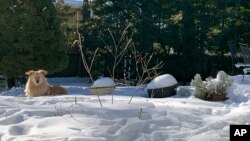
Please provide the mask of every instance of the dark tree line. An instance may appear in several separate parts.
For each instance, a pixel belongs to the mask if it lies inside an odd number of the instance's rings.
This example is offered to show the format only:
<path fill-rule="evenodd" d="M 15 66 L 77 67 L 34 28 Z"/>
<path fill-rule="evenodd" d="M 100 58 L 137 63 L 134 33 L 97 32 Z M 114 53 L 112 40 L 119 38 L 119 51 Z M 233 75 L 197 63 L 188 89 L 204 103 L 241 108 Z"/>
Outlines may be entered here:
<path fill-rule="evenodd" d="M 132 44 L 133 48 L 129 48 L 117 67 L 115 77 L 120 78 L 124 76 L 124 71 L 129 71 L 133 74 L 138 62 L 133 55 L 134 48 L 143 56 L 147 56 L 154 55 L 151 60 L 149 66 L 153 66 L 163 60 L 164 66 L 159 72 L 172 74 L 180 81 L 190 81 L 197 72 L 203 75 L 211 75 L 207 71 L 210 64 L 215 63 L 218 70 L 230 68 L 231 65 L 225 66 L 225 55 L 228 51 L 227 42 L 232 40 L 250 44 L 250 1 L 248 0 L 97 0 L 93 1 L 85 0 L 82 9 L 82 20 L 80 32 L 83 37 L 82 41 L 84 52 L 89 62 L 95 50 L 99 48 L 93 68 L 93 75 L 109 75 L 112 68 L 113 59 L 109 52 L 110 48 L 114 50 L 113 42 L 118 41 L 123 33 L 125 28 L 130 25 L 126 35 L 134 35 L 123 39 L 132 38 Z M 10 80 L 23 74 L 29 69 L 37 69 L 41 68 L 46 69 L 51 73 L 60 71 L 67 66 L 66 45 L 71 42 L 77 37 L 75 33 L 75 19 L 70 22 L 67 20 L 73 17 L 77 9 L 62 5 L 63 0 L 60 0 L 61 3 L 54 5 L 51 0 L 0 0 L 0 73 L 2 73 Z M 215 56 L 217 57 L 211 63 L 211 59 Z M 136 75 L 131 75 L 131 78 L 136 78 Z"/>
<path fill-rule="evenodd" d="M 174 75 L 181 81 L 189 81 L 196 73 L 205 74 L 207 66 L 210 56 L 218 56 L 218 60 L 214 60 L 219 69 L 223 69 L 223 59 L 228 50 L 227 42 L 231 40 L 239 42 L 250 43 L 249 33 L 250 7 L 250 0 L 95 0 L 94 2 L 86 1 L 83 6 L 83 20 L 81 33 L 84 35 L 84 47 L 86 55 L 97 48 L 103 49 L 103 52 L 100 56 L 99 67 L 101 68 L 107 68 L 110 60 L 105 51 L 104 45 L 100 39 L 103 38 L 107 41 L 112 41 L 105 30 L 110 29 L 114 35 L 114 38 L 118 38 L 121 34 L 123 30 L 128 24 L 133 25 L 129 32 L 134 32 L 133 41 L 134 45 L 137 49 L 146 53 L 155 53 L 155 61 L 162 60 L 165 64 L 162 70 L 165 73 L 169 73 Z M 103 69 L 97 70 L 101 74 L 108 73 Z M 121 70 L 124 70 L 122 63 Z"/>
<path fill-rule="evenodd" d="M 11 87 L 15 85 L 14 81 L 16 77 L 23 76 L 25 72 L 31 69 L 43 69 L 47 70 L 52 73 L 59 71 L 66 67 L 67 63 L 66 46 L 66 39 L 61 29 L 59 18 L 55 6 L 51 0 L 1 0 L 0 3 L 0 47 L 0 73 L 3 73 L 7 78 L 8 82 L 8 86 Z"/>

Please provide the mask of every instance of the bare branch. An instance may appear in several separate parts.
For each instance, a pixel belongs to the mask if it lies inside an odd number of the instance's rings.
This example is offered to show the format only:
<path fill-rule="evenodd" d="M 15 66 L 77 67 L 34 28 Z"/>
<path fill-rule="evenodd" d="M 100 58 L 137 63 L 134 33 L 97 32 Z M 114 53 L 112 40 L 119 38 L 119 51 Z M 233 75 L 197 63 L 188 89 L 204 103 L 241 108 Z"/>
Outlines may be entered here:
<path fill-rule="evenodd" d="M 84 67 L 88 74 L 93 84 L 94 81 L 91 73 L 92 66 L 95 59 L 96 55 L 98 51 L 98 48 L 96 49 L 92 58 L 90 66 L 89 65 L 86 60 L 86 58 L 83 52 L 82 40 L 81 35 L 79 31 L 79 11 L 77 11 L 77 30 L 76 28 L 78 36 L 79 46 L 81 57 Z M 102 103 L 100 99 L 99 95 L 97 95 L 100 105 L 102 108 Z"/>
<path fill-rule="evenodd" d="M 77 27 L 76 31 L 77 29 L 78 38 L 78 42 L 80 51 L 81 57 L 84 67 L 88 74 L 93 84 L 93 80 L 94 81 L 92 76 L 91 71 L 93 64 L 94 61 L 97 53 L 98 52 L 98 48 L 96 49 L 91 61 L 90 65 L 87 63 L 86 58 L 83 52 L 82 40 L 81 35 L 79 31 L 79 11 L 77 11 Z"/>
<path fill-rule="evenodd" d="M 133 33 L 127 38 L 128 31 L 127 33 L 127 31 L 130 26 L 131 28 L 131 24 L 129 24 L 123 31 L 120 38 L 119 37 L 119 42 L 117 43 L 113 34 L 111 30 L 109 29 L 107 29 L 109 36 L 110 36 L 113 43 L 112 45 L 108 45 L 106 41 L 102 38 L 101 40 L 102 40 L 106 47 L 105 47 L 108 51 L 113 57 L 114 59 L 112 67 L 112 72 L 108 69 L 110 73 L 113 80 L 115 79 L 115 75 L 117 66 L 119 65 L 123 58 L 123 57 L 126 53 L 128 49 L 129 48 L 130 48 L 132 43 L 132 39 Z M 112 49 L 108 48 L 111 47 L 112 47 Z"/>
<path fill-rule="evenodd" d="M 132 26 L 132 24 L 128 24 L 126 28 L 123 30 L 122 35 L 119 41 L 117 46 L 120 46 L 121 43 L 127 34 L 127 30 Z M 130 39 L 131 38 L 133 34 L 132 32 Z"/>
<path fill-rule="evenodd" d="M 117 51 L 117 45 L 113 35 L 110 29 L 108 29 L 109 34 L 112 39 L 113 43 L 114 46 Z"/>
<path fill-rule="evenodd" d="M 132 49 L 132 53 L 134 57 L 135 61 L 137 77 L 137 82 L 136 86 L 141 85 L 145 83 L 149 80 L 153 79 L 154 77 L 158 76 L 158 72 L 157 71 L 161 69 L 164 65 L 162 61 L 155 65 L 151 67 L 149 67 L 150 62 L 152 61 L 153 55 L 153 54 L 150 55 L 146 53 L 140 52 L 133 46 Z"/>
<path fill-rule="evenodd" d="M 99 48 L 96 48 L 95 52 L 94 53 L 92 61 L 91 59 L 90 70 L 91 70 L 93 65 L 94 59 L 95 58 Z"/>

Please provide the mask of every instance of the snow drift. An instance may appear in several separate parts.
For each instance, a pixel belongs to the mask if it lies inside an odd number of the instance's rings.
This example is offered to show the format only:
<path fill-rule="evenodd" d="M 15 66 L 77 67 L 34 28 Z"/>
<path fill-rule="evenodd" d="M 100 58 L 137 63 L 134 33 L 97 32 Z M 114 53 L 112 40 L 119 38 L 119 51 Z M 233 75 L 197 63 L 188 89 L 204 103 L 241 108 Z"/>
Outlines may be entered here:
<path fill-rule="evenodd" d="M 250 124 L 250 76 L 246 77 L 243 82 L 241 80 L 242 76 L 233 76 L 234 82 L 229 91 L 229 99 L 222 102 L 210 102 L 201 100 L 196 98 L 192 95 L 188 97 L 182 97 L 178 94 L 172 97 L 156 99 L 145 98 L 145 93 L 143 88 L 139 87 L 117 87 L 114 92 L 114 103 L 111 102 L 111 95 L 99 96 L 104 107 L 100 107 L 97 96 L 89 95 L 87 89 L 90 85 L 84 78 L 52 78 L 48 79 L 49 83 L 59 84 L 65 87 L 70 94 L 65 96 L 26 97 L 19 97 L 23 92 L 24 88 L 14 88 L 8 91 L 2 92 L 0 98 L 0 141 L 7 141 L 75 141 L 164 141 L 212 141 L 229 141 L 229 124 Z M 129 105 L 128 103 L 132 96 L 135 96 Z"/>

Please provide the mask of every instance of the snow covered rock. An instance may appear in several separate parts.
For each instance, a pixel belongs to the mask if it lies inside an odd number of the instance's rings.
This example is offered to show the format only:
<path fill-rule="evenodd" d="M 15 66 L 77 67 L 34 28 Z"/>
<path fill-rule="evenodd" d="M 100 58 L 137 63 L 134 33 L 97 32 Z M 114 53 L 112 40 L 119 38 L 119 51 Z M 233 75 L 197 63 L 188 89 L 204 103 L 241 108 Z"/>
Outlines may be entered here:
<path fill-rule="evenodd" d="M 115 83 L 111 78 L 105 77 L 98 79 L 95 81 L 94 82 L 92 86 L 90 87 L 114 87 L 115 85 Z"/>

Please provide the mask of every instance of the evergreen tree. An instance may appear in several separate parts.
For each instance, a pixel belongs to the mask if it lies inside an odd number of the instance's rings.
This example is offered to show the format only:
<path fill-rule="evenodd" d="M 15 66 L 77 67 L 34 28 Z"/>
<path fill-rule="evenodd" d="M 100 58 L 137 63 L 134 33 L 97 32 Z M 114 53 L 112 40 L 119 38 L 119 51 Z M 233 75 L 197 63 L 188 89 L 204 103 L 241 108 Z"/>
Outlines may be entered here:
<path fill-rule="evenodd" d="M 63 32 L 66 37 L 67 41 L 68 44 L 72 44 L 74 40 L 78 37 L 76 33 L 76 16 L 77 10 L 80 8 L 69 6 L 71 5 L 66 5 L 64 2 L 64 0 L 58 0 L 56 4 L 56 9 L 57 13 L 60 23 L 61 27 Z"/>
<path fill-rule="evenodd" d="M 136 48 L 147 53 L 154 53 L 164 58 L 165 67 L 164 73 L 169 73 L 174 75 L 181 81 L 189 81 L 195 73 L 205 74 L 209 75 L 211 58 L 219 56 L 217 59 L 211 61 L 215 61 L 217 69 L 227 69 L 225 54 L 228 50 L 227 41 L 234 40 L 246 43 L 250 43 L 249 35 L 250 33 L 249 23 L 250 7 L 250 0 L 174 0 L 176 1 L 168 0 L 95 0 L 94 2 L 86 4 L 83 8 L 85 11 L 85 19 L 83 29 L 85 51 L 94 50 L 95 48 L 104 46 L 99 37 L 101 32 L 101 36 L 107 39 L 104 41 L 109 41 L 108 36 L 104 31 L 108 28 L 114 33 L 114 38 L 119 37 L 120 33 L 128 23 L 132 24 L 134 33 L 133 40 Z M 88 16 L 91 12 L 95 13 L 93 17 Z M 109 65 L 104 63 L 104 68 Z M 100 56 L 105 56 L 105 52 Z M 106 56 L 104 59 L 111 57 Z M 182 73 L 184 69 L 186 73 Z"/>
<path fill-rule="evenodd" d="M 67 59 L 65 42 L 65 38 L 60 28 L 60 23 L 59 23 L 55 7 L 51 0 L 19 0 L 17 1 L 1 0 L 1 4 L 0 11 L 1 21 L 0 23 L 4 30 L 0 30 L 0 44 L 1 48 L 0 59 L 0 72 L 6 76 L 8 80 L 15 77 L 22 76 L 24 72 L 30 69 L 43 69 L 47 70 L 52 73 L 59 71 L 66 67 L 67 63 Z"/>

